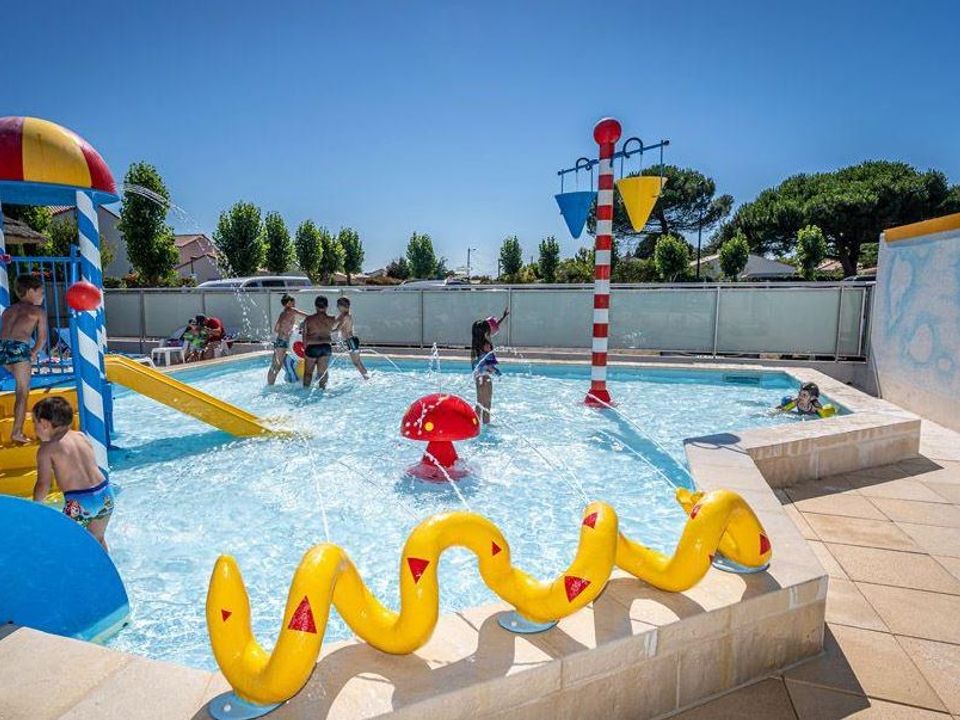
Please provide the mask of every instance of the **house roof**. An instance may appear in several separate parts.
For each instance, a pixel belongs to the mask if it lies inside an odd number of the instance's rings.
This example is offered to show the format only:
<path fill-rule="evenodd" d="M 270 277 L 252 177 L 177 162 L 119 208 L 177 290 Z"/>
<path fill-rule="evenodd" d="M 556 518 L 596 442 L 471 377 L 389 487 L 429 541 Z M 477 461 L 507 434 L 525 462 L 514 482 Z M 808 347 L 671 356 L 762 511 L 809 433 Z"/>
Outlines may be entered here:
<path fill-rule="evenodd" d="M 202 255 L 191 256 L 176 266 L 174 268 L 178 270 L 188 265 L 192 262 L 203 258 L 209 258 L 214 265 L 217 265 L 217 258 L 215 254 L 208 252 L 200 254 Z"/>
<path fill-rule="evenodd" d="M 50 206 L 49 209 L 52 216 L 57 216 L 67 212 L 72 212 L 75 208 L 75 206 L 59 205 L 57 206 Z M 115 217 L 119 219 L 119 213 L 106 205 L 100 205 L 99 207 Z"/>
<path fill-rule="evenodd" d="M 3 230 L 6 244 L 42 244 L 48 240 L 45 236 L 31 228 L 23 222 L 3 215 Z"/>
<path fill-rule="evenodd" d="M 174 235 L 174 241 L 177 248 L 182 248 L 197 240 L 203 239 L 210 243 L 210 239 L 203 233 L 192 233 L 190 234 L 178 234 Z"/>
<path fill-rule="evenodd" d="M 758 255 L 750 253 L 747 263 L 740 277 L 765 276 L 763 277 L 778 276 L 788 277 L 796 274 L 796 268 L 790 265 Z M 719 254 L 708 255 L 700 259 L 701 265 L 712 262 L 719 262 Z M 690 262 L 690 267 L 695 267 L 698 261 L 694 260 Z"/>

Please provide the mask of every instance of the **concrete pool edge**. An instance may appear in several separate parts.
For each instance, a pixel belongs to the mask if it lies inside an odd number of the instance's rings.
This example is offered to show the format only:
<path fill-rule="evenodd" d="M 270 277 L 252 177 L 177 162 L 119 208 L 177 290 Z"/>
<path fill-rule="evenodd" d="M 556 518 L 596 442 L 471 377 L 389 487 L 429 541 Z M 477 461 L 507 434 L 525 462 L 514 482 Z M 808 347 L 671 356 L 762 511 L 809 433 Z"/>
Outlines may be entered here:
<path fill-rule="evenodd" d="M 496 626 L 496 615 L 507 606 L 491 605 L 443 616 L 431 641 L 411 656 L 386 656 L 355 640 L 328 645 L 307 687 L 274 717 L 370 717 L 393 711 L 398 716 L 483 717 L 536 717 L 577 716 L 601 712 L 614 717 L 654 717 L 671 714 L 819 652 L 822 645 L 827 580 L 825 571 L 780 503 L 761 467 L 767 466 L 783 485 L 794 481 L 791 474 L 844 472 L 834 466 L 867 461 L 866 467 L 917 454 L 912 428 L 919 443 L 919 419 L 895 406 L 867 396 L 808 369 L 750 367 L 808 377 L 855 414 L 818 421 L 688 440 L 687 453 L 694 478 L 701 489 L 728 487 L 743 495 L 759 515 L 774 545 L 774 561 L 768 573 L 743 577 L 711 570 L 700 585 L 684 593 L 663 593 L 621 573 L 614 573 L 604 594 L 593 604 L 542 635 L 515 637 Z M 0 709 L 9 706 L 33 717 L 60 717 L 71 708 L 70 717 L 204 717 L 203 702 L 227 688 L 220 674 L 185 668 L 20 628 L 0 641 Z M 49 668 L 66 660 L 83 666 L 83 671 L 63 681 L 49 676 Z"/>

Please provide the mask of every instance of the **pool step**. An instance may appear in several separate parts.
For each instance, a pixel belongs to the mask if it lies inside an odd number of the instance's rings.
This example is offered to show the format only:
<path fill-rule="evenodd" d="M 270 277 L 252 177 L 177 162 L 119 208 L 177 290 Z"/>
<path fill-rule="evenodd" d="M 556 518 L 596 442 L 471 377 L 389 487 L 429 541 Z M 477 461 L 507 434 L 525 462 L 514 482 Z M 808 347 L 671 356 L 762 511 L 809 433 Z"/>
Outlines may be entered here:
<path fill-rule="evenodd" d="M 27 404 L 28 410 L 42 398 L 58 396 L 67 400 L 76 413 L 77 407 L 76 389 L 71 388 L 44 388 L 33 390 L 30 393 Z M 12 418 L 14 413 L 15 395 L 13 392 L 0 393 L 0 419 L 7 418 Z"/>

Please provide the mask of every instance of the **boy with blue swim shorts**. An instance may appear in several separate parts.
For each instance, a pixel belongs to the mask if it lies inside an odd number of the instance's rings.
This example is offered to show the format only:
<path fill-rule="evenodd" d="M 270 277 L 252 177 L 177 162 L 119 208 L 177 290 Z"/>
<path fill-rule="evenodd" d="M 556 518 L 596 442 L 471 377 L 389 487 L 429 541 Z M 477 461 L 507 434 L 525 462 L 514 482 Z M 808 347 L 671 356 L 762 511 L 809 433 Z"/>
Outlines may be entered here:
<path fill-rule="evenodd" d="M 15 394 L 14 419 L 10 439 L 16 443 L 29 443 L 29 438 L 24 435 L 23 428 L 30 389 L 32 363 L 36 361 L 39 350 L 46 345 L 47 323 L 46 313 L 42 306 L 44 295 L 43 282 L 39 275 L 25 274 L 17 277 L 16 288 L 19 301 L 6 309 L 0 317 L 0 364 L 15 378 Z M 32 341 L 36 332 L 36 342 Z M 0 272 L 6 271 L 0 267 Z"/>
<path fill-rule="evenodd" d="M 104 534 L 115 505 L 114 489 L 99 470 L 90 440 L 85 434 L 71 429 L 73 409 L 63 397 L 55 396 L 40 400 L 33 408 L 34 425 L 41 444 L 37 454 L 37 478 L 32 499 L 42 503 L 50 491 L 54 476 L 65 497 L 64 514 L 82 525 L 107 549 Z"/>

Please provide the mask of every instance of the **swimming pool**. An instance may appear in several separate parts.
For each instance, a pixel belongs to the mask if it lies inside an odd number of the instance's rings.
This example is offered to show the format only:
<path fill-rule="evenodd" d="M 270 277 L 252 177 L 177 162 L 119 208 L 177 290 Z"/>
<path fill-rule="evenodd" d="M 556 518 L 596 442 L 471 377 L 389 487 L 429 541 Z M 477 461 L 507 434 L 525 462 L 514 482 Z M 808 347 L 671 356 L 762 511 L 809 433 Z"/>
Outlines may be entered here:
<path fill-rule="evenodd" d="M 582 405 L 590 368 L 574 365 L 506 364 L 494 392 L 495 425 L 475 440 L 458 444 L 458 451 L 473 473 L 453 487 L 414 480 L 403 471 L 421 457 L 424 446 L 399 437 L 400 417 L 418 396 L 441 390 L 473 399 L 473 383 L 466 363 L 447 360 L 370 361 L 371 379 L 364 383 L 343 356 L 335 359 L 327 392 L 306 392 L 292 384 L 265 388 L 266 357 L 178 373 L 178 378 L 294 431 L 291 437 L 235 439 L 132 392 L 116 393 L 114 449 L 111 453 L 112 480 L 122 489 L 108 535 L 112 554 L 130 594 L 132 623 L 110 642 L 113 647 L 201 668 L 215 668 L 205 629 L 204 602 L 210 572 L 218 553 L 236 556 L 250 592 L 255 634 L 268 647 L 276 638 L 292 573 L 306 549 L 327 539 L 347 549 L 369 587 L 383 603 L 397 607 L 400 551 L 412 527 L 432 513 L 467 507 L 491 518 L 510 540 L 515 564 L 544 579 L 566 568 L 576 545 L 585 497 L 613 504 L 626 534 L 664 552 L 672 552 L 686 517 L 673 498 L 673 485 L 689 485 L 682 445 L 683 437 L 798 421 L 795 416 L 770 416 L 767 411 L 798 384 L 786 373 L 610 368 L 609 385 L 620 412 L 589 410 Z M 440 564 L 441 611 L 453 611 L 496 599 L 480 580 L 472 554 L 455 548 L 444 555 Z M 349 638 L 347 626 L 332 612 L 326 640 Z"/>

